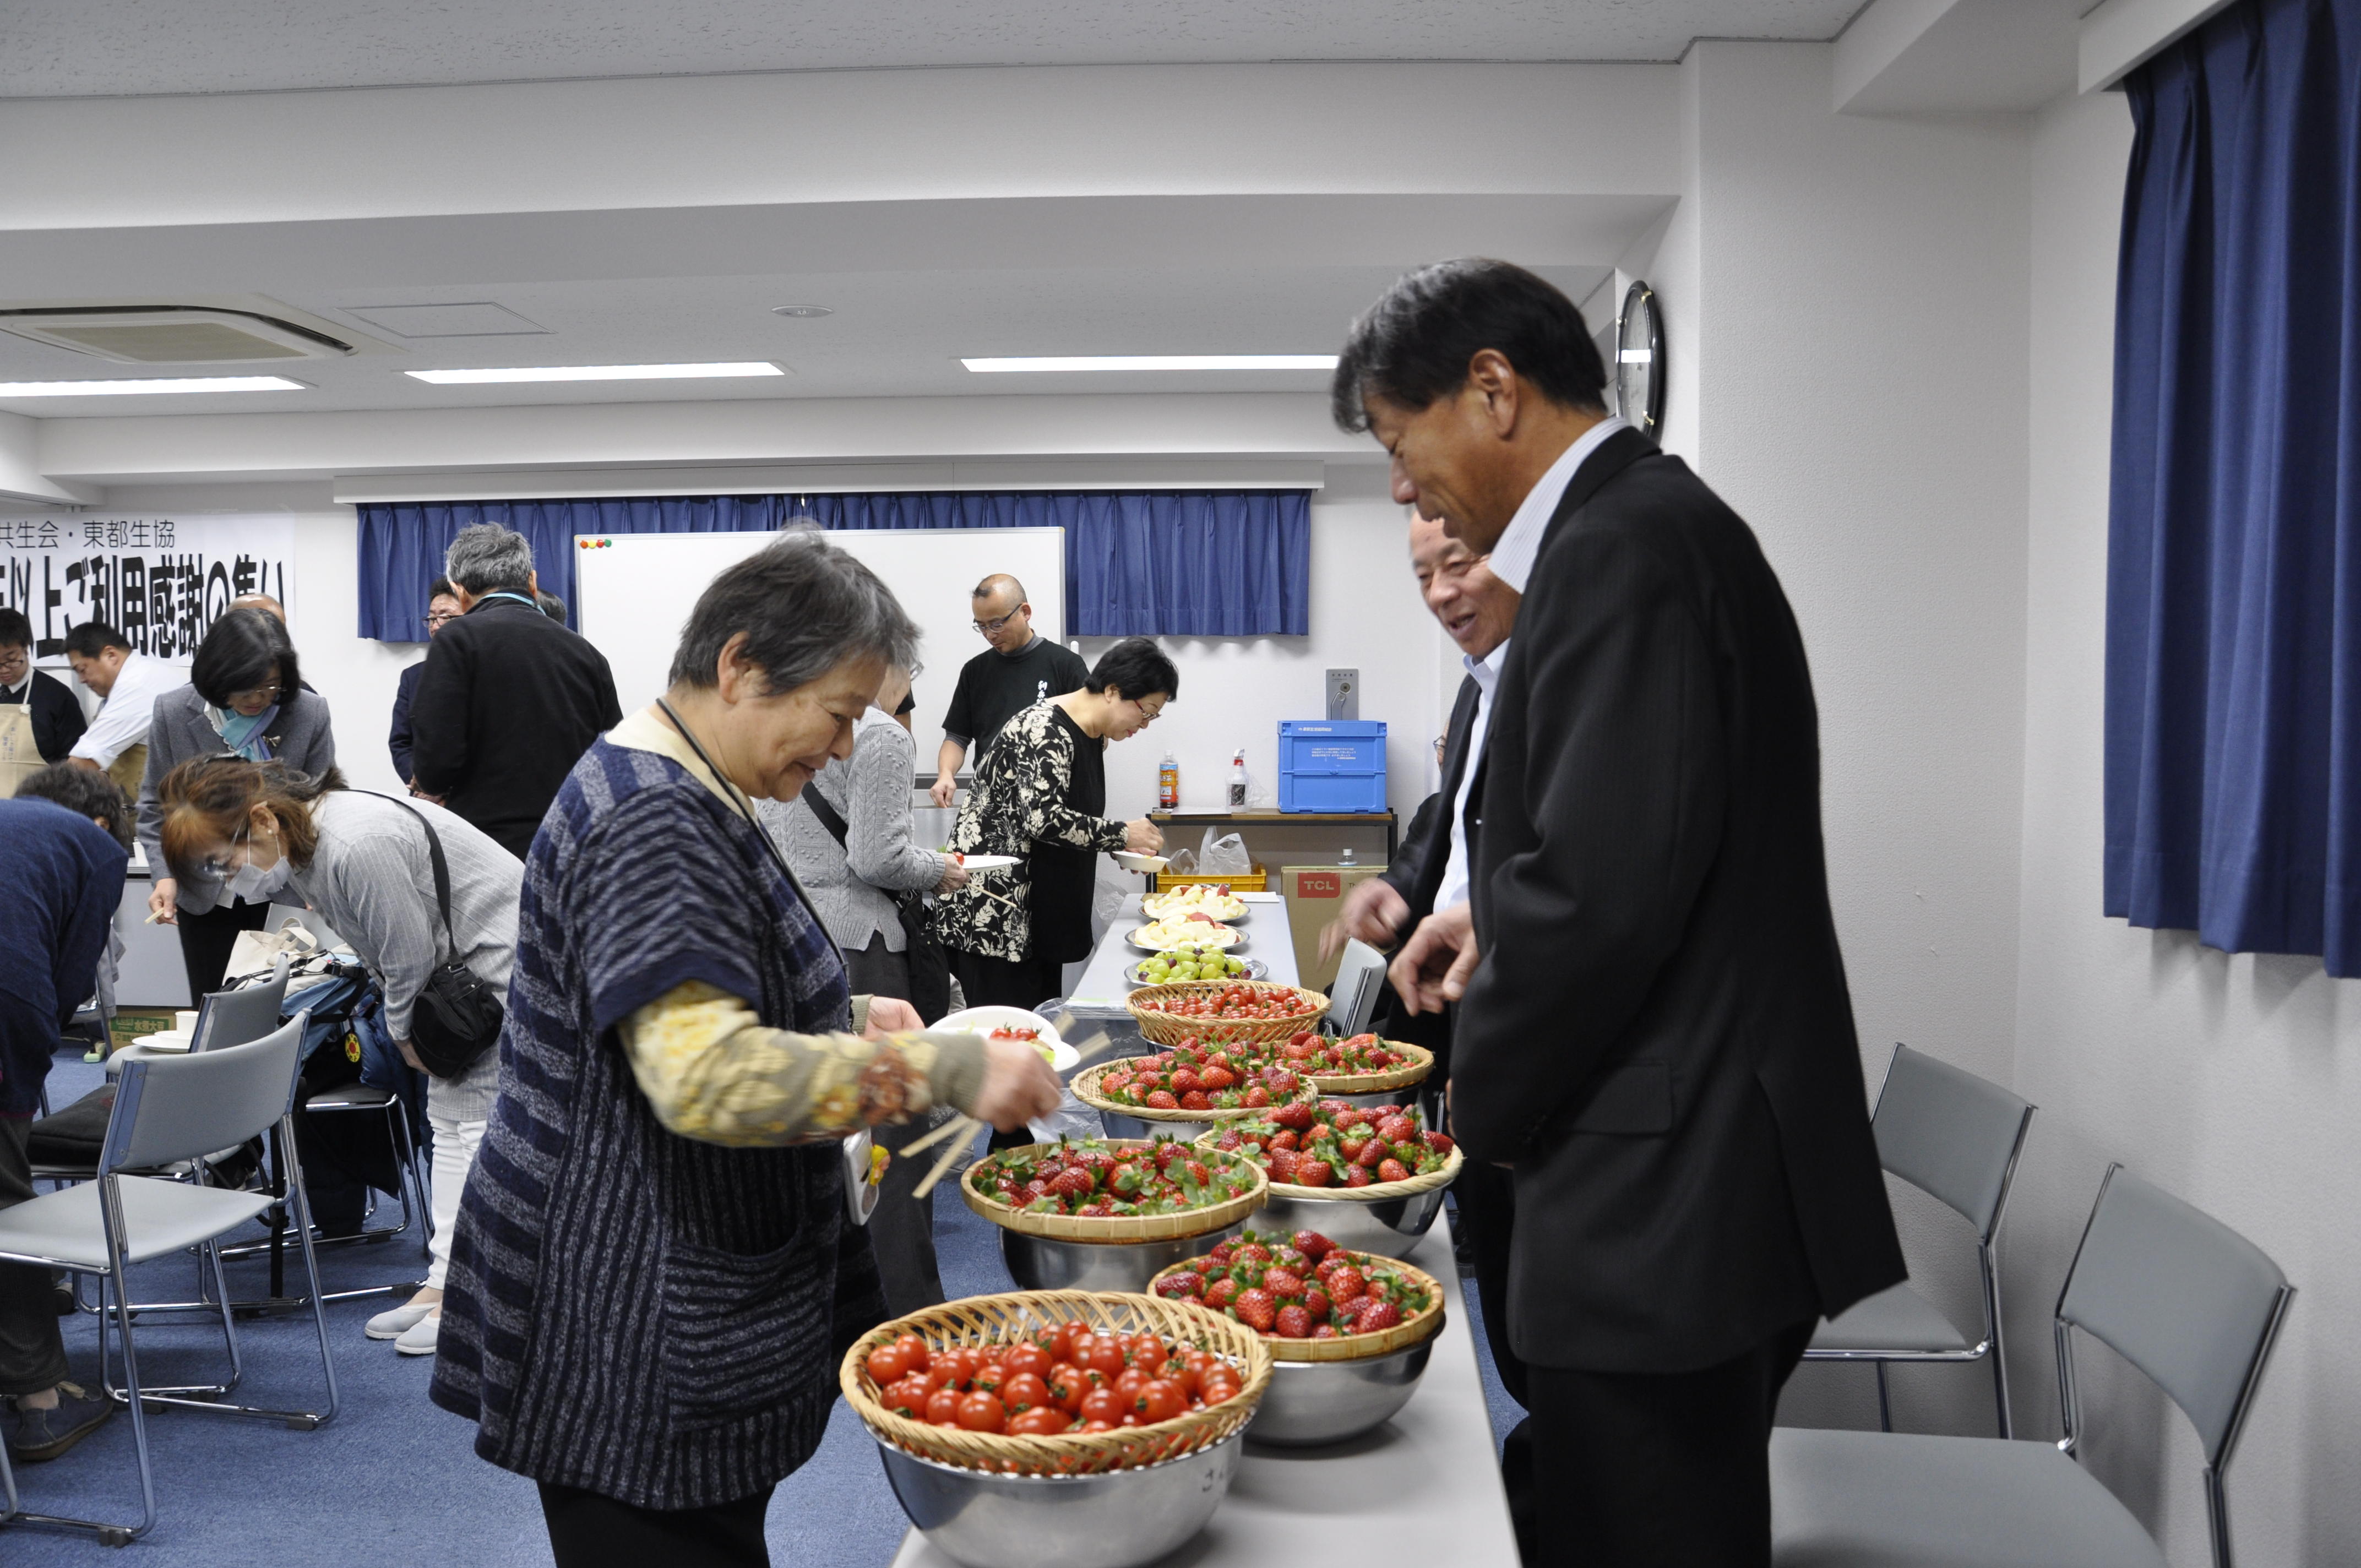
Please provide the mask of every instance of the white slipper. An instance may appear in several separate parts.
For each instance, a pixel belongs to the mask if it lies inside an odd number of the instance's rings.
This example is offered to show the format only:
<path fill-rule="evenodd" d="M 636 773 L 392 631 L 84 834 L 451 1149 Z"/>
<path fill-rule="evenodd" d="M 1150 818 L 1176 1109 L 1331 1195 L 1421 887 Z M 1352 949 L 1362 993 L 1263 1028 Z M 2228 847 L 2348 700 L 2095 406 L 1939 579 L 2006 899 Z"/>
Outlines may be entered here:
<path fill-rule="evenodd" d="M 438 1304 L 408 1304 L 391 1309 L 369 1319 L 364 1327 L 367 1338 L 379 1341 L 397 1340 L 409 1330 L 439 1310 Z"/>
<path fill-rule="evenodd" d="M 394 1343 L 397 1353 L 405 1355 L 431 1355 L 435 1353 L 439 1326 L 439 1308 L 430 1308 L 426 1316 L 398 1337 Z"/>

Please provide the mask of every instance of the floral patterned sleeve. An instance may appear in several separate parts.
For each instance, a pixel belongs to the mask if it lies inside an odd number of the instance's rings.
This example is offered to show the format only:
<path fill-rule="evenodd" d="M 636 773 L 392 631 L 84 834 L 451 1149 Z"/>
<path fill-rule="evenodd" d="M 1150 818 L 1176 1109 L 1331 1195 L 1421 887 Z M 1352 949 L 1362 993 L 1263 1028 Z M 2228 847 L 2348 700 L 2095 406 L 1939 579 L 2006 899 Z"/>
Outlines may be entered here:
<path fill-rule="evenodd" d="M 1065 803 L 1072 779 L 1073 755 L 1071 737 L 1049 721 L 1039 724 L 1032 744 L 1023 748 L 995 748 L 995 756 L 1005 756 L 1023 770 L 1019 792 L 1025 806 L 1024 830 L 1031 840 L 1058 842 L 1082 849 L 1116 850 L 1125 847 L 1125 824 L 1077 811 Z M 1030 711 L 1046 715 L 1046 707 Z"/>
<path fill-rule="evenodd" d="M 665 1128 L 686 1138 L 731 1146 L 768 1146 L 837 1139 L 881 1123 L 901 1123 L 941 1102 L 967 1110 L 982 1083 L 985 1046 L 981 1036 L 963 1034 L 908 1034 L 872 1041 L 849 1034 L 812 1036 L 763 1027 L 749 1003 L 703 981 L 688 981 L 630 1014 L 620 1033 L 638 1085 Z"/>

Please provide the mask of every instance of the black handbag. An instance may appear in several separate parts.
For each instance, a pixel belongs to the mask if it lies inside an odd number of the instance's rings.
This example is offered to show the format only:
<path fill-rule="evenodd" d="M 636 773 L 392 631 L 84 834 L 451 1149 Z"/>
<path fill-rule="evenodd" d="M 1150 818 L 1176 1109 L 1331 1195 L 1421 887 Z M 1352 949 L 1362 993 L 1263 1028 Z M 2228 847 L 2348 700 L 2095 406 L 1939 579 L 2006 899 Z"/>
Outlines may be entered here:
<path fill-rule="evenodd" d="M 419 1061 L 433 1077 L 448 1080 L 461 1076 L 498 1042 L 504 1019 L 503 1003 L 489 985 L 458 959 L 452 926 L 447 863 L 438 837 L 428 819 L 406 801 L 381 795 L 411 812 L 425 831 L 446 946 L 446 959 L 432 972 L 413 1003 L 410 1042 Z"/>
<path fill-rule="evenodd" d="M 906 937 L 906 956 L 911 994 L 906 998 L 929 1025 L 950 1013 L 950 970 L 946 955 L 928 932 L 924 889 L 894 895 L 898 919 Z M 800 798 L 840 848 L 847 848 L 848 828 L 842 817 L 821 796 L 814 784 L 807 784 Z"/>

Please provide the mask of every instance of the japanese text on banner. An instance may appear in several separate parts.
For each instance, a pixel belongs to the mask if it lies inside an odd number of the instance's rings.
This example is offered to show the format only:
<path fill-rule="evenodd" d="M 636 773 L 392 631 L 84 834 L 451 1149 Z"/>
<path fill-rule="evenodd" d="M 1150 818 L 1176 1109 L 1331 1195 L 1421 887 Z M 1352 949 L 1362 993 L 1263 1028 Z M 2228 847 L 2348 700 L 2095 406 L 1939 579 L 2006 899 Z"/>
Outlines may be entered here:
<path fill-rule="evenodd" d="M 109 518 L 73 516 L 0 519 L 0 602 L 22 611 L 32 625 L 36 660 L 61 657 L 65 634 L 74 626 L 96 620 L 115 628 L 134 649 L 157 657 L 184 662 L 235 598 L 265 593 L 293 607 L 293 520 L 285 517 Z"/>

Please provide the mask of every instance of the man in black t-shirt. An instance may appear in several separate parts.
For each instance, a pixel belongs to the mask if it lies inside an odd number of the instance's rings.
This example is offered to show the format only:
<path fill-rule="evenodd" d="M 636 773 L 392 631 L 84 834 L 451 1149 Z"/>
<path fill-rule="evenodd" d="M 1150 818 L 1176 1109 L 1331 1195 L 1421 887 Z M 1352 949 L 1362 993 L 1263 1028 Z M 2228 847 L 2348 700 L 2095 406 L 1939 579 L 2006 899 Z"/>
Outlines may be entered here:
<path fill-rule="evenodd" d="M 1010 575 L 995 574 L 978 584 L 972 594 L 973 625 L 992 646 L 964 664 L 944 718 L 945 738 L 939 751 L 939 775 L 929 793 L 937 806 L 950 806 L 956 795 L 956 774 L 972 748 L 977 761 L 1008 719 L 1040 701 L 1082 688 L 1090 671 L 1080 655 L 1035 633 L 1023 586 Z"/>

